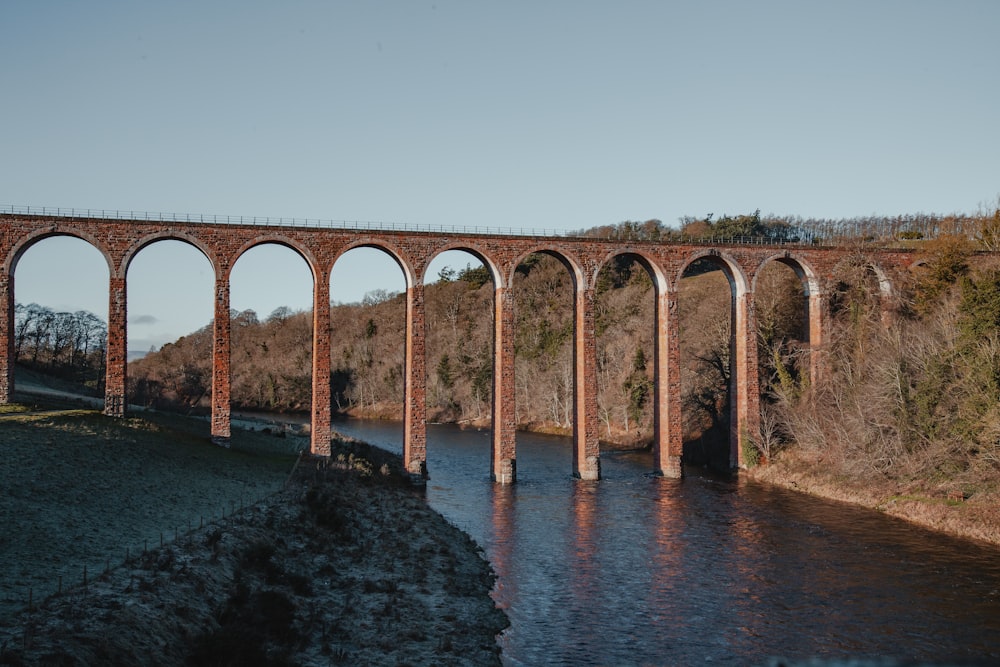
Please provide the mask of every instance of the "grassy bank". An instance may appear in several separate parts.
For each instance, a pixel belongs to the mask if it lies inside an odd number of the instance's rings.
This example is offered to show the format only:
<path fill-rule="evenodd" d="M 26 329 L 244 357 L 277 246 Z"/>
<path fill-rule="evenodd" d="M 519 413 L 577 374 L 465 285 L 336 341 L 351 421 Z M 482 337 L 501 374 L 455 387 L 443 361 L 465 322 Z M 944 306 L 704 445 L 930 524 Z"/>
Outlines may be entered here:
<path fill-rule="evenodd" d="M 88 411 L 36 413 L 36 406 L 21 406 L 0 415 L 0 444 L 4 451 L 0 482 L 0 513 L 5 529 L 0 537 L 0 663 L 39 664 L 56 655 L 65 664 L 327 664 L 332 663 L 497 664 L 495 636 L 507 623 L 491 601 L 492 573 L 473 542 L 429 508 L 423 498 L 403 482 L 396 460 L 379 450 L 341 449 L 341 462 L 306 459 L 289 479 L 302 441 L 234 430 L 232 450 L 210 446 L 205 422 L 156 414 L 116 421 Z M 35 609 L 26 612 L 29 590 Z"/>

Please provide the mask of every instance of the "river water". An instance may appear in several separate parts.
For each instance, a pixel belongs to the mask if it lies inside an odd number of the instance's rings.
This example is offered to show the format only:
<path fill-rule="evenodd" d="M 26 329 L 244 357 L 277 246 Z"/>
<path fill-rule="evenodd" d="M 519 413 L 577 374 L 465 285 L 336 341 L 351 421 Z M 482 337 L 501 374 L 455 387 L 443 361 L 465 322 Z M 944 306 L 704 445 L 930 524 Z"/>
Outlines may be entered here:
<path fill-rule="evenodd" d="M 473 537 L 483 548 L 499 577 L 493 595 L 512 623 L 500 639 L 505 665 L 626 665 L 761 664 L 772 658 L 891 658 L 1000 664 L 1000 550 L 976 543 L 949 538 L 870 511 L 745 481 L 734 481 L 689 468 L 683 481 L 651 477 L 652 459 L 649 453 L 603 453 L 601 482 L 584 482 L 572 478 L 569 439 L 518 433 L 517 440 L 517 484 L 503 487 L 489 481 L 489 433 L 446 426 L 428 427 L 428 500 L 433 508 Z M 335 423 L 335 430 L 399 453 L 401 425 L 358 420 Z"/>

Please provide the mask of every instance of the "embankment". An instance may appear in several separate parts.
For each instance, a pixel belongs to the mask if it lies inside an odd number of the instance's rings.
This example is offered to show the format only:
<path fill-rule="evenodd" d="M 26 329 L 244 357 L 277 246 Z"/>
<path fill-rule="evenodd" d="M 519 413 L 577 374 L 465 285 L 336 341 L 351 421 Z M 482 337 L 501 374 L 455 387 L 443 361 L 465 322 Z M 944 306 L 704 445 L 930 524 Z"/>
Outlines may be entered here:
<path fill-rule="evenodd" d="M 35 465 L 4 465 L 0 497 L 7 536 L 0 543 L 4 570 L 27 582 L 35 569 L 50 576 L 83 542 L 93 548 L 93 531 L 109 539 L 124 516 L 146 524 L 143 530 L 173 532 L 161 518 L 165 506 L 182 505 L 181 514 L 194 512 L 190 497 L 210 493 L 202 484 L 214 475 L 220 495 L 203 498 L 204 504 L 237 509 L 182 534 L 162 547 L 133 551 L 128 561 L 106 572 L 94 567 L 85 585 L 74 575 L 75 586 L 41 602 L 36 593 L 33 609 L 0 613 L 0 664 L 500 664 L 495 637 L 507 624 L 490 597 L 494 575 L 475 543 L 432 510 L 401 473 L 397 459 L 380 450 L 341 442 L 332 459 L 303 459 L 289 476 L 295 458 L 263 451 L 267 435 L 234 433 L 234 451 L 214 448 L 188 430 L 207 428 L 195 420 L 182 420 L 184 427 L 174 431 L 173 421 L 117 420 L 78 415 L 4 417 L 0 438 L 5 451 L 34 450 Z M 228 500 L 236 486 L 224 484 L 233 467 L 242 471 L 243 483 L 269 495 L 240 509 Z M 48 522 L 47 544 L 33 545 L 16 537 L 33 531 L 21 518 Z M 13 582 L 3 594 L 22 603 L 22 587 Z M 127 498 L 135 496 L 148 511 L 135 513 Z M 45 496 L 46 511 L 30 503 L 31 496 Z M 287 449 L 289 439 L 269 438 Z M 74 502 L 88 507 L 78 514 Z"/>
<path fill-rule="evenodd" d="M 833 465 L 820 454 L 811 455 L 789 449 L 769 464 L 757 467 L 745 473 L 748 478 L 829 499 L 867 507 L 930 529 L 969 539 L 987 542 L 1000 547 L 1000 494 L 995 488 L 980 488 L 974 493 L 965 493 L 959 488 L 937 488 L 925 480 L 906 483 L 891 480 L 861 479 L 843 473 L 839 466 Z"/>

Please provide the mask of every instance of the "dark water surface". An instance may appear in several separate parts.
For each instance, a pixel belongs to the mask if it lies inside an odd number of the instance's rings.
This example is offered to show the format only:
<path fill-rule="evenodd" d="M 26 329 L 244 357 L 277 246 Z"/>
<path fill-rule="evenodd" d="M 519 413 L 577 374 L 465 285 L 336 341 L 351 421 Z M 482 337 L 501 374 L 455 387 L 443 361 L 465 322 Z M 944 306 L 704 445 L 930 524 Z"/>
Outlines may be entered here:
<path fill-rule="evenodd" d="M 1000 664 L 1000 550 L 923 530 L 874 512 L 745 481 L 724 480 L 690 468 L 684 481 L 649 477 L 653 459 L 649 453 L 603 453 L 601 482 L 584 482 L 571 478 L 571 444 L 564 438 L 517 434 L 517 484 L 503 487 L 489 481 L 489 432 L 467 431 L 445 425 L 428 428 L 428 500 L 434 508 L 473 537 L 483 548 L 499 577 L 494 596 L 513 624 L 501 639 L 505 664 L 630 665 L 756 664 L 773 657 L 890 657 L 936 661 L 958 660 Z M 336 422 L 336 430 L 399 453 L 402 427 L 389 422 Z"/>

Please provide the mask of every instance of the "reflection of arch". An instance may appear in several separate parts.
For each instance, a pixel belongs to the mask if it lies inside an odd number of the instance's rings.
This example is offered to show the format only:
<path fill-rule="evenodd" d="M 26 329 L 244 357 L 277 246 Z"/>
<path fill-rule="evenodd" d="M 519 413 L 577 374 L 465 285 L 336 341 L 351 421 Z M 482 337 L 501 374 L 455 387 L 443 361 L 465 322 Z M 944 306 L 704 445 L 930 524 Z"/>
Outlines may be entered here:
<path fill-rule="evenodd" d="M 61 225 L 54 228 L 31 233 L 15 243 L 5 261 L 4 269 L 9 275 L 13 275 L 19 260 L 30 248 L 39 242 L 49 238 L 64 236 L 76 238 L 87 243 L 97 250 L 106 261 L 110 275 L 115 275 L 116 268 L 108 250 L 98 239 L 83 231 Z"/>

